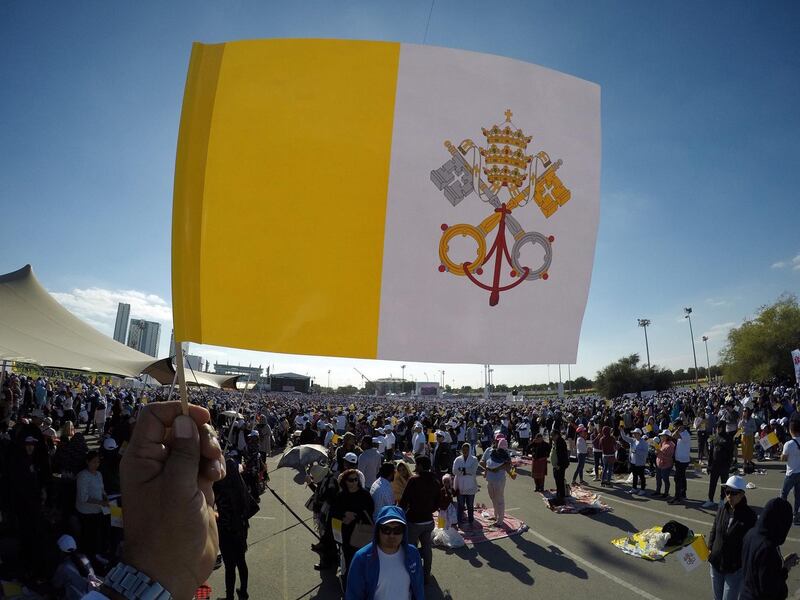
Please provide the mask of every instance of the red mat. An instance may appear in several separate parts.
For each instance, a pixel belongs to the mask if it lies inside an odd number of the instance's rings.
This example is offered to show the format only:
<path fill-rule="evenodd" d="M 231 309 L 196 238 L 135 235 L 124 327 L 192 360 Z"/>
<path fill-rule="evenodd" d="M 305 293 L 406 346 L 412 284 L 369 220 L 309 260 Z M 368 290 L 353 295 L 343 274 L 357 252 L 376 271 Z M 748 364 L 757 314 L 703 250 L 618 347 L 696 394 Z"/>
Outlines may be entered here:
<path fill-rule="evenodd" d="M 504 521 L 501 525 L 497 525 L 491 520 L 494 516 L 494 512 L 492 508 L 480 507 L 476 505 L 474 511 L 474 523 L 470 525 L 466 523 L 459 527 L 459 531 L 464 538 L 465 542 L 469 544 L 475 544 L 483 542 L 507 537 L 527 531 L 528 527 L 524 522 L 507 514 L 504 517 Z"/>

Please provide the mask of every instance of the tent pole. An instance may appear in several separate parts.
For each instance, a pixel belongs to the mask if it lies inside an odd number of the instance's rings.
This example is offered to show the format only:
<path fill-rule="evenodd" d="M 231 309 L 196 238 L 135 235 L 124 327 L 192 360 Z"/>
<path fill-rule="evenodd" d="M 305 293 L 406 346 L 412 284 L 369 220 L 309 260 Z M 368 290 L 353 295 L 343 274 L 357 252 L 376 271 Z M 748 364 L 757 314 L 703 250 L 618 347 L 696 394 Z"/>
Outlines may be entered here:
<path fill-rule="evenodd" d="M 2 364 L 2 368 L 0 371 L 0 393 L 2 390 L 2 388 L 5 378 L 6 369 L 7 365 L 7 361 L 3 359 Z"/>
<path fill-rule="evenodd" d="M 170 391 L 168 396 L 167 401 L 170 401 L 174 391 L 174 389 L 178 374 L 177 369 L 177 365 L 176 367 L 175 374 L 174 374 L 172 383 L 171 384 Z"/>
<path fill-rule="evenodd" d="M 176 374 L 178 381 L 180 395 L 180 399 L 182 404 L 182 412 L 185 416 L 189 414 L 188 399 L 188 392 L 185 379 L 183 342 L 176 342 Z"/>

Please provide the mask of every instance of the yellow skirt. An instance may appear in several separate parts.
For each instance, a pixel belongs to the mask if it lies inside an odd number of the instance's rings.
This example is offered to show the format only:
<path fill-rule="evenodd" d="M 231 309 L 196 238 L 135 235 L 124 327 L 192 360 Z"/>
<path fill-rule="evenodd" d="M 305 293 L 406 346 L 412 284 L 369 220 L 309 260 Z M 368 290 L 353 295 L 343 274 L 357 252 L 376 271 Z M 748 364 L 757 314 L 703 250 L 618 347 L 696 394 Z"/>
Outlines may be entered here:
<path fill-rule="evenodd" d="M 743 461 L 748 462 L 752 462 L 754 451 L 754 436 L 751 434 L 743 434 L 741 438 L 741 445 L 742 455 Z"/>

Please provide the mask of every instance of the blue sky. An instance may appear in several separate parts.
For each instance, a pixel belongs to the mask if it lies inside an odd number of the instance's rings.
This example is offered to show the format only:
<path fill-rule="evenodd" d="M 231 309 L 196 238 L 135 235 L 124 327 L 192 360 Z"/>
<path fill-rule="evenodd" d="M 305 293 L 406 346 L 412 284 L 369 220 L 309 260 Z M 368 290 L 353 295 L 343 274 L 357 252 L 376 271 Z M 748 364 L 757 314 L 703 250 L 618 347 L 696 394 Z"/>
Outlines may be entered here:
<path fill-rule="evenodd" d="M 0 201 L 4 226 L 0 238 L 0 273 L 31 263 L 43 284 L 74 312 L 110 333 L 118 299 L 133 298 L 133 314 L 163 321 L 162 350 L 169 343 L 171 194 L 177 130 L 191 42 L 276 37 L 331 37 L 423 42 L 429 13 L 427 43 L 505 55 L 543 65 L 601 84 L 603 146 L 601 218 L 592 284 L 574 374 L 592 377 L 601 366 L 625 354 L 645 351 L 636 317 L 649 317 L 652 362 L 675 368 L 691 365 L 691 345 L 681 307 L 694 307 L 695 339 L 708 334 L 712 364 L 728 329 L 783 292 L 796 292 L 800 278 L 800 245 L 796 238 L 796 203 L 800 181 L 800 2 L 705 2 L 512 2 L 434 1 L 406 2 L 43 2 L 22 0 L 0 3 Z M 260 364 L 312 374 L 325 384 L 328 368 L 335 386 L 358 381 L 353 364 L 371 377 L 399 375 L 399 363 L 285 356 L 195 346 L 191 350 L 213 360 Z M 480 366 L 409 365 L 405 372 L 421 379 L 445 368 L 447 383 L 479 385 Z M 546 381 L 547 367 L 496 367 L 495 383 Z M 706 362 L 701 343 L 697 361 Z"/>

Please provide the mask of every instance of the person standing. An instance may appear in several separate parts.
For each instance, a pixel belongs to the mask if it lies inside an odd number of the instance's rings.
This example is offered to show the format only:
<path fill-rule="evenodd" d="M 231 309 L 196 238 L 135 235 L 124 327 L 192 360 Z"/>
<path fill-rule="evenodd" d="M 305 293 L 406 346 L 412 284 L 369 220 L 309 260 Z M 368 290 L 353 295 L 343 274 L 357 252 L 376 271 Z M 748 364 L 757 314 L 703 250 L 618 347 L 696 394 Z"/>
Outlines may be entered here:
<path fill-rule="evenodd" d="M 374 504 L 368 490 L 362 487 L 361 477 L 356 469 L 350 468 L 339 475 L 340 493 L 335 497 L 331 511 L 332 518 L 338 519 L 342 522 L 341 531 L 341 548 L 344 561 L 344 570 L 341 576 L 346 580 L 353 555 L 359 549 L 351 544 L 351 537 L 358 523 L 371 524 L 374 511 Z"/>
<path fill-rule="evenodd" d="M 106 517 L 102 510 L 109 505 L 107 496 L 104 487 L 102 474 L 99 472 L 100 458 L 97 451 L 89 451 L 86 456 L 86 468 L 77 475 L 77 490 L 75 506 L 79 517 L 81 528 L 81 546 L 87 555 L 96 559 L 104 551 L 105 527 Z"/>
<path fill-rule="evenodd" d="M 659 434 L 660 442 L 656 454 L 656 488 L 653 496 L 665 498 L 669 496 L 670 486 L 670 473 L 672 469 L 674 458 L 675 444 L 670 435 L 669 431 L 665 429 Z M 662 482 L 664 486 L 664 492 L 661 494 Z"/>
<path fill-rule="evenodd" d="M 593 482 L 601 481 L 601 474 L 603 455 L 602 448 L 600 444 L 601 433 L 597 424 L 593 422 L 589 424 L 591 429 L 590 438 L 593 452 L 594 472 Z"/>
<path fill-rule="evenodd" d="M 691 436 L 683 424 L 682 420 L 678 419 L 673 423 L 674 429 L 673 437 L 676 439 L 676 445 L 674 458 L 675 472 L 675 497 L 667 503 L 671 504 L 678 504 L 686 499 L 687 486 L 686 473 L 691 461 L 690 455 L 691 443 Z"/>
<path fill-rule="evenodd" d="M 741 448 L 743 463 L 743 468 L 748 472 L 752 472 L 754 465 L 753 461 L 754 449 L 754 441 L 757 430 L 757 425 L 755 419 L 753 419 L 751 409 L 746 407 L 743 411 L 742 417 L 739 422 L 739 426 L 742 430 L 741 443 Z"/>
<path fill-rule="evenodd" d="M 772 498 L 764 507 L 755 526 L 745 535 L 742 551 L 742 584 L 739 600 L 785 600 L 788 595 L 787 579 L 789 570 L 798 564 L 798 556 L 794 552 L 783 558 L 780 547 L 785 541 L 792 524 L 792 506 L 783 498 Z"/>
<path fill-rule="evenodd" d="M 382 463 L 378 473 L 379 477 L 372 485 L 370 489 L 370 494 L 373 500 L 374 507 L 373 520 L 377 515 L 384 506 L 390 506 L 395 504 L 394 492 L 392 485 L 395 476 L 396 468 L 393 462 Z"/>
<path fill-rule="evenodd" d="M 645 468 L 649 450 L 649 445 L 646 438 L 642 434 L 642 430 L 638 428 L 633 430 L 633 437 L 629 437 L 624 433 L 624 429 L 620 426 L 619 431 L 621 439 L 630 445 L 630 456 L 631 468 L 633 476 L 632 494 L 645 495 L 646 491 Z M 641 482 L 641 489 L 637 491 L 637 484 Z"/>
<path fill-rule="evenodd" d="M 471 452 L 472 446 L 468 441 L 461 445 L 461 453 L 453 462 L 452 469 L 454 476 L 454 489 L 457 494 L 458 525 L 463 527 L 465 506 L 467 511 L 467 523 L 471 526 L 474 522 L 474 499 L 478 489 L 477 477 L 478 460 Z"/>
<path fill-rule="evenodd" d="M 569 451 L 560 430 L 556 426 L 551 433 L 552 446 L 550 454 L 550 460 L 553 470 L 553 474 L 556 486 L 556 505 L 562 505 L 566 496 L 566 486 L 565 482 L 566 472 L 570 462 Z"/>
<path fill-rule="evenodd" d="M 394 458 L 394 454 L 396 445 L 396 437 L 394 433 L 391 425 L 386 425 L 384 428 L 385 433 L 384 437 L 385 453 L 385 460 L 390 461 Z"/>
<path fill-rule="evenodd" d="M 708 470 L 709 476 L 708 499 L 702 506 L 704 508 L 716 508 L 716 503 L 714 498 L 716 489 L 717 481 L 721 482 L 726 480 L 730 471 L 733 458 L 734 446 L 732 440 L 726 431 L 726 423 L 723 421 L 719 421 L 716 426 L 716 433 L 709 440 L 709 445 Z M 724 489 L 721 489 L 721 495 L 720 500 L 724 499 Z"/>
<path fill-rule="evenodd" d="M 373 541 L 362 548 L 353 557 L 347 582 L 345 600 L 424 600 L 424 583 L 422 562 L 418 549 L 407 540 L 408 528 L 405 515 L 402 510 L 394 506 L 387 506 L 380 510 L 376 518 L 375 536 Z"/>
<path fill-rule="evenodd" d="M 530 449 L 532 460 L 532 467 L 531 471 L 535 486 L 534 491 L 544 493 L 544 484 L 547 473 L 547 464 L 550 451 L 550 444 L 544 441 L 543 437 L 541 432 L 537 432 L 531 444 Z"/>
<path fill-rule="evenodd" d="M 616 460 L 616 454 L 617 442 L 612 433 L 611 427 L 607 425 L 603 426 L 601 434 L 598 439 L 598 443 L 602 451 L 603 469 L 602 473 L 601 486 L 613 486 L 613 473 Z"/>
<path fill-rule="evenodd" d="M 507 449 L 507 440 L 498 433 L 494 447 L 483 454 L 481 464 L 484 468 L 484 476 L 487 481 L 488 493 L 492 502 L 495 524 L 502 526 L 504 522 L 505 501 L 504 496 L 506 477 L 506 473 L 510 471 L 511 461 Z"/>
<path fill-rule="evenodd" d="M 239 571 L 240 587 L 236 591 L 239 600 L 246 600 L 249 596 L 247 589 L 249 573 L 245 555 L 247 548 L 247 540 L 249 525 L 248 518 L 251 512 L 250 497 L 246 484 L 239 472 L 239 466 L 231 457 L 226 462 L 226 474 L 224 478 L 213 485 L 217 514 L 217 525 L 219 536 L 219 545 L 225 569 L 226 600 L 233 600 L 236 581 L 236 571 Z"/>
<path fill-rule="evenodd" d="M 572 478 L 572 484 L 574 485 L 579 478 L 581 483 L 579 484 L 586 485 L 584 478 L 584 471 L 588 450 L 586 439 L 587 434 L 585 426 L 579 425 L 576 430 L 576 454 L 578 463 Z"/>
<path fill-rule="evenodd" d="M 437 510 L 442 492 L 442 485 L 431 471 L 431 463 L 429 458 L 425 456 L 419 456 L 416 462 L 416 473 L 409 479 L 398 505 L 406 512 L 408 524 L 408 543 L 415 546 L 419 543 L 424 569 L 424 582 L 429 583 L 432 565 L 432 542 L 431 535 L 434 528 L 433 513 Z"/>
<path fill-rule="evenodd" d="M 794 513 L 794 525 L 800 525 L 800 421 L 793 419 L 790 424 L 790 433 L 793 438 L 784 443 L 782 452 L 781 459 L 786 461 L 786 470 L 781 492 L 781 498 L 787 501 L 790 491 L 794 491 L 794 500 L 795 504 Z"/>
<path fill-rule="evenodd" d="M 382 455 L 373 445 L 372 437 L 367 435 L 362 437 L 361 444 L 362 452 L 358 457 L 358 470 L 364 474 L 364 487 L 369 490 L 378 477 L 378 472 L 382 463 Z"/>
<path fill-rule="evenodd" d="M 744 538 L 747 532 L 755 526 L 757 519 L 756 513 L 749 507 L 745 495 L 747 482 L 740 476 L 731 476 L 722 487 L 726 500 L 718 509 L 708 540 L 711 583 L 714 600 L 733 600 L 738 598 L 742 580 L 742 550 Z"/>
<path fill-rule="evenodd" d="M 445 440 L 445 433 L 442 431 L 436 431 L 436 443 L 432 449 L 431 456 L 432 465 L 434 474 L 441 480 L 442 476 L 448 473 L 452 466 L 452 456 L 449 443 Z"/>

